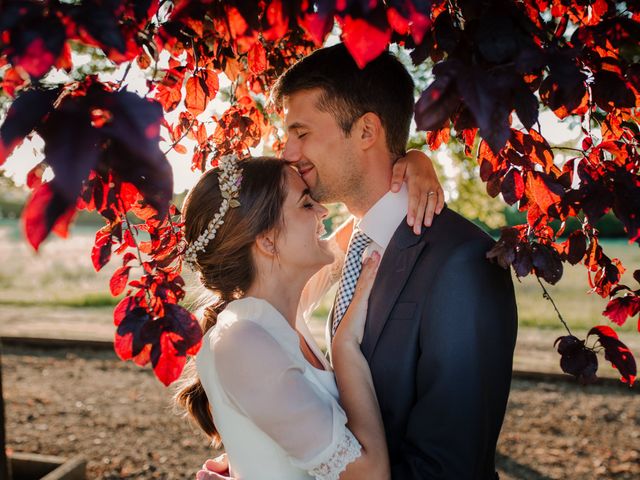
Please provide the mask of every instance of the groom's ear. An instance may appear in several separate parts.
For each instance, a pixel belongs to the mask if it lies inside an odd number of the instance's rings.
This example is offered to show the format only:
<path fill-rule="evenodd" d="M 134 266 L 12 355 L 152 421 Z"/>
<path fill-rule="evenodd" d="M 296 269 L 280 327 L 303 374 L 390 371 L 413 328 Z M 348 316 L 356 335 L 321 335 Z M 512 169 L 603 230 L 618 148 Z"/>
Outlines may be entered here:
<path fill-rule="evenodd" d="M 357 124 L 358 131 L 357 134 L 362 148 L 366 150 L 375 144 L 384 133 L 381 120 L 379 116 L 372 112 L 367 112 L 358 119 Z"/>
<path fill-rule="evenodd" d="M 273 257 L 277 255 L 277 251 L 275 243 L 275 234 L 271 232 L 267 232 L 262 234 L 258 235 L 255 241 L 255 246 L 261 255 L 268 257 Z"/>

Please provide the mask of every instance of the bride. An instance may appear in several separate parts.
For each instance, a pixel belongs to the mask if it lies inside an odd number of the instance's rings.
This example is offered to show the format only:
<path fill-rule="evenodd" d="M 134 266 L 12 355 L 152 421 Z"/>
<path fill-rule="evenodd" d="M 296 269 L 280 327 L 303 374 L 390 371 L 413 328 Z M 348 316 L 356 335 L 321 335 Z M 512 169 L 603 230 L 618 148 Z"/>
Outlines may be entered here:
<path fill-rule="evenodd" d="M 218 448 L 223 443 L 227 454 L 223 462 L 233 477 L 245 480 L 350 479 L 389 479 L 390 473 L 384 430 L 369 369 L 360 349 L 370 292 L 380 258 L 376 251 L 365 259 L 352 301 L 332 341 L 332 366 L 328 363 L 311 335 L 306 322 L 326 291 L 338 280 L 353 225 L 348 221 L 330 239 L 322 239 L 327 209 L 313 199 L 298 172 L 282 160 L 263 157 L 238 161 L 234 156 L 222 157 L 219 167 L 204 173 L 187 197 L 183 208 L 186 241 L 185 260 L 197 271 L 203 286 L 215 294 L 218 302 L 206 308 L 203 320 L 204 341 L 195 361 L 197 372 L 187 372 L 175 400 L 186 409 Z M 426 164 L 422 153 L 411 153 L 403 161 Z M 438 181 L 428 174 L 426 184 Z"/>

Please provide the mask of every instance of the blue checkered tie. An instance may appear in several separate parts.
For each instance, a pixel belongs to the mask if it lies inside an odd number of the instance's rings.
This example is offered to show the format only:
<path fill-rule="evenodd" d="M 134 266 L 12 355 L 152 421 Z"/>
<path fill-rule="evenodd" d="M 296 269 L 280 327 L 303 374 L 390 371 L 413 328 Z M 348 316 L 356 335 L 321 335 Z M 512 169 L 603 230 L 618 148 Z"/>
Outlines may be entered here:
<path fill-rule="evenodd" d="M 332 340 L 337 328 L 345 313 L 352 299 L 355 289 L 362 267 L 362 254 L 366 247 L 371 243 L 371 239 L 362 231 L 356 229 L 350 241 L 345 261 L 339 282 L 333 311 L 332 320 L 331 338 Z"/>

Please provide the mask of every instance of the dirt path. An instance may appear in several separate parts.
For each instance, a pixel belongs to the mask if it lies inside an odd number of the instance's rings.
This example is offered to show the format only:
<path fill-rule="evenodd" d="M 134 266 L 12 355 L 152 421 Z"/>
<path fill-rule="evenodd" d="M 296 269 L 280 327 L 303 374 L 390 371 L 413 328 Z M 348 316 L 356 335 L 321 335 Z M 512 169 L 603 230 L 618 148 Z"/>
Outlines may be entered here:
<path fill-rule="evenodd" d="M 67 456 L 80 452 L 88 459 L 89 478 L 116 479 L 190 479 L 204 459 L 212 454 L 204 438 L 192 430 L 186 421 L 171 412 L 170 392 L 154 379 L 149 369 L 140 369 L 129 363 L 123 363 L 110 352 L 77 351 L 73 353 L 53 350 L 44 351 L 30 348 L 4 347 L 3 370 L 7 407 L 9 447 L 15 450 Z M 499 447 L 498 464 L 502 480 L 593 479 L 640 479 L 640 396 L 637 389 L 630 391 L 623 387 L 592 386 L 586 389 L 569 384 L 519 381 L 514 381 L 508 412 Z"/>

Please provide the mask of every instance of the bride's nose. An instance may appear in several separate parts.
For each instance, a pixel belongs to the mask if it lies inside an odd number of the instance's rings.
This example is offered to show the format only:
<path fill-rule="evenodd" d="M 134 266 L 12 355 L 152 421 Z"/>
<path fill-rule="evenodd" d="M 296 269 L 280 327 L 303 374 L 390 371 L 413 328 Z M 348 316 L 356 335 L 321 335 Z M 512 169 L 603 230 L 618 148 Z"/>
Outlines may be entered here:
<path fill-rule="evenodd" d="M 320 218 L 321 219 L 323 219 L 327 217 L 328 215 L 328 209 L 323 205 L 319 203 L 316 203 L 316 211 L 317 211 Z"/>

